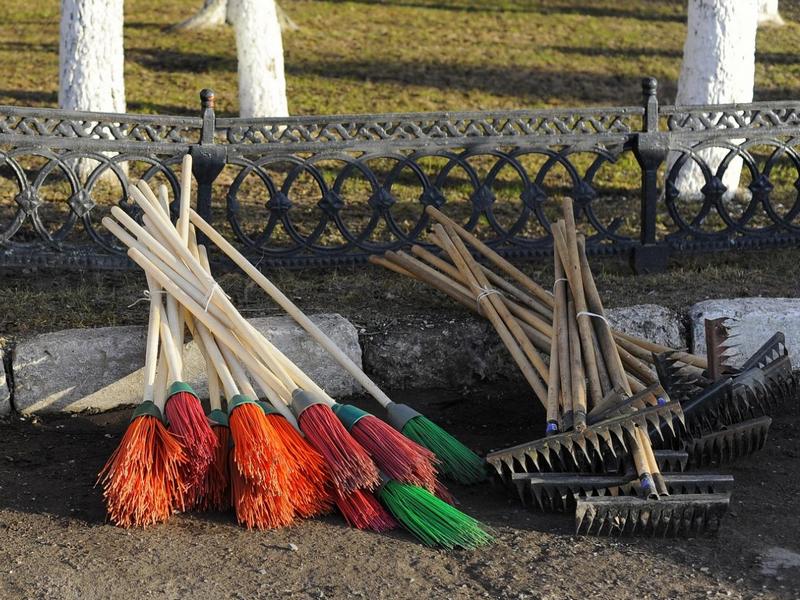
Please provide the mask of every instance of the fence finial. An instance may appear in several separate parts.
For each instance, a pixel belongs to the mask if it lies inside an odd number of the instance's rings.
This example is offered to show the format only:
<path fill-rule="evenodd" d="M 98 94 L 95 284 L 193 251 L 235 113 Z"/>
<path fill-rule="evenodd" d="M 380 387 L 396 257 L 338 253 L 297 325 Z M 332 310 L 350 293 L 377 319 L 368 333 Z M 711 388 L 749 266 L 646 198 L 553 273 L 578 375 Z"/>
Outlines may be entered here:
<path fill-rule="evenodd" d="M 645 111 L 645 115 L 643 123 L 643 130 L 646 132 L 656 132 L 659 128 L 658 122 L 659 116 L 659 111 L 657 95 L 657 91 L 658 83 L 656 78 L 652 77 L 646 77 L 641 80 L 644 107 Z"/>
<path fill-rule="evenodd" d="M 213 90 L 209 88 L 201 89 L 200 96 L 202 109 L 215 109 L 215 94 Z"/>

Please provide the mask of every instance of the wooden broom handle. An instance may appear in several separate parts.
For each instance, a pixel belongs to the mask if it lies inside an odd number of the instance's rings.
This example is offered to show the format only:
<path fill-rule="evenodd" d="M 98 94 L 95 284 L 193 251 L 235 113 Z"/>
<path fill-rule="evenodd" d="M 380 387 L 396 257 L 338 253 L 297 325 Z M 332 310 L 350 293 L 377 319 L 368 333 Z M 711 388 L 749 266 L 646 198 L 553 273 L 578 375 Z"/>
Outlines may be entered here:
<path fill-rule="evenodd" d="M 440 223 L 445 224 L 450 224 L 460 236 L 490 261 L 514 279 L 548 307 L 553 307 L 553 296 L 528 276 L 476 237 L 433 206 L 426 206 L 426 213 Z M 620 337 L 650 352 L 660 353 L 673 351 L 674 349 L 634 336 L 614 331 L 615 337 Z M 687 364 L 693 365 L 701 369 L 707 369 L 708 365 L 705 357 L 684 352 L 680 352 L 677 356 L 678 359 Z"/>
<path fill-rule="evenodd" d="M 192 155 L 188 153 L 182 158 L 181 175 L 181 184 L 179 208 L 179 217 L 177 223 L 177 229 L 181 239 L 187 243 L 189 239 L 189 213 L 191 201 L 192 165 Z"/>
<path fill-rule="evenodd" d="M 506 347 L 510 353 L 543 406 L 546 406 L 546 391 L 538 375 L 524 352 L 523 352 L 492 301 L 491 295 L 484 297 L 478 301 L 482 306 L 487 317 L 491 322 Z M 445 246 L 447 252 L 451 259 L 466 276 L 470 284 L 471 291 L 476 297 L 479 297 L 481 286 L 459 250 L 443 228 L 439 225 L 436 230 Z"/>
<path fill-rule="evenodd" d="M 148 277 L 147 280 L 150 297 L 149 315 L 145 350 L 144 379 L 143 401 L 153 401 L 155 396 L 154 391 L 154 387 L 158 358 L 160 327 L 160 315 L 159 304 L 161 303 L 160 286 Z"/>
<path fill-rule="evenodd" d="M 211 410 L 222 410 L 221 393 L 221 381 L 214 364 L 204 343 L 199 333 L 195 336 L 193 336 L 194 340 L 200 351 L 204 359 L 206 367 L 206 375 L 208 386 L 209 403 Z"/>
<path fill-rule="evenodd" d="M 186 307 L 196 320 L 204 324 L 213 335 L 221 342 L 230 348 L 251 372 L 262 377 L 267 380 L 274 379 L 274 375 L 252 355 L 230 331 L 227 327 L 214 316 L 208 312 L 158 268 L 143 254 L 135 248 L 130 248 L 127 255 L 157 281 L 185 307 Z"/>
<path fill-rule="evenodd" d="M 166 358 L 170 374 L 170 378 L 173 382 L 182 380 L 182 367 L 180 359 L 172 337 L 172 333 L 169 326 L 168 320 L 162 313 L 162 318 L 160 324 L 160 332 L 162 344 Z"/>
<path fill-rule="evenodd" d="M 190 218 L 197 228 L 202 232 L 252 279 L 316 341 L 381 404 L 385 407 L 392 403 L 391 399 L 314 323 L 287 297 L 225 239 L 193 210 L 190 210 Z"/>

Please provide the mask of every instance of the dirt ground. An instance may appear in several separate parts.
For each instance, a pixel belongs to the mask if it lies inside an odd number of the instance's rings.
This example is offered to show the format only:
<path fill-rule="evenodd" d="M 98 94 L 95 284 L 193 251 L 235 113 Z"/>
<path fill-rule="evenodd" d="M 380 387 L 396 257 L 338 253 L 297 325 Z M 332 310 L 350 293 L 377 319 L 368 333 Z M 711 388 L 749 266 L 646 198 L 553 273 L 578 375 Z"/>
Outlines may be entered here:
<path fill-rule="evenodd" d="M 766 450 L 725 470 L 737 478 L 730 512 L 717 538 L 665 539 L 574 537 L 572 516 L 528 512 L 503 490 L 487 484 L 473 487 L 451 486 L 465 510 L 489 524 L 496 531 L 497 543 L 473 552 L 426 549 L 403 531 L 381 536 L 350 529 L 335 515 L 275 531 L 256 532 L 240 529 L 229 514 L 178 514 L 166 524 L 144 530 L 121 530 L 106 523 L 99 490 L 92 487 L 96 473 L 119 440 L 129 413 L 125 411 L 100 415 L 21 420 L 16 417 L 0 423 L 0 598 L 72 598 L 145 597 L 170 598 L 522 598 L 800 598 L 800 484 L 796 478 L 800 444 L 795 434 L 800 418 L 795 404 L 774 421 Z M 494 388 L 464 393 L 432 391 L 425 397 L 394 394 L 395 399 L 419 405 L 481 453 L 537 436 L 542 419 L 522 390 Z"/>

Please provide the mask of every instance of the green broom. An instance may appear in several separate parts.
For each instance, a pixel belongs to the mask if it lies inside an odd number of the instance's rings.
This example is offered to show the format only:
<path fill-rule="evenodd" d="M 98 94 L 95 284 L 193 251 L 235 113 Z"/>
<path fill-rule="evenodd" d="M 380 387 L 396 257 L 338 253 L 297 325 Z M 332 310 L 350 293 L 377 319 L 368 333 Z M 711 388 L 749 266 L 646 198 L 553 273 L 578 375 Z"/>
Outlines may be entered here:
<path fill-rule="evenodd" d="M 464 484 L 478 483 L 486 478 L 485 463 L 481 458 L 440 427 L 407 405 L 395 403 L 322 331 L 305 314 L 250 262 L 192 209 L 190 216 L 192 223 L 212 241 L 298 323 L 314 339 L 387 410 L 389 423 L 406 436 L 435 453 L 440 462 L 440 470 L 444 475 Z"/>

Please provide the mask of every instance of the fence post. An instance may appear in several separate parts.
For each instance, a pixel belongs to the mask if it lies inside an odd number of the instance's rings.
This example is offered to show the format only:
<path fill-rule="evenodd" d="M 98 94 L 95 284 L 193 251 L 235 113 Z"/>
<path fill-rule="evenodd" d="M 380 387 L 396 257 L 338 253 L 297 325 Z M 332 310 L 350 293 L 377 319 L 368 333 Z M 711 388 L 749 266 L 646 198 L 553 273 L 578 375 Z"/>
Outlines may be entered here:
<path fill-rule="evenodd" d="M 669 256 L 669 248 L 666 244 L 656 242 L 656 222 L 658 203 L 660 192 L 658 182 L 658 168 L 666 160 L 669 148 L 669 135 L 659 131 L 659 108 L 657 96 L 657 79 L 650 77 L 642 79 L 644 112 L 642 131 L 636 135 L 634 142 L 634 154 L 640 166 L 642 175 L 641 186 L 641 230 L 640 245 L 634 247 L 632 255 L 632 266 L 636 273 L 658 272 L 666 269 Z"/>
<path fill-rule="evenodd" d="M 212 89 L 203 89 L 200 93 L 202 116 L 202 127 L 199 143 L 191 146 L 190 153 L 193 159 L 192 171 L 198 187 L 196 211 L 206 220 L 212 222 L 211 212 L 212 192 L 212 184 L 226 164 L 226 147 L 215 144 L 214 137 L 216 125 L 216 119 L 214 109 L 215 96 Z"/>

